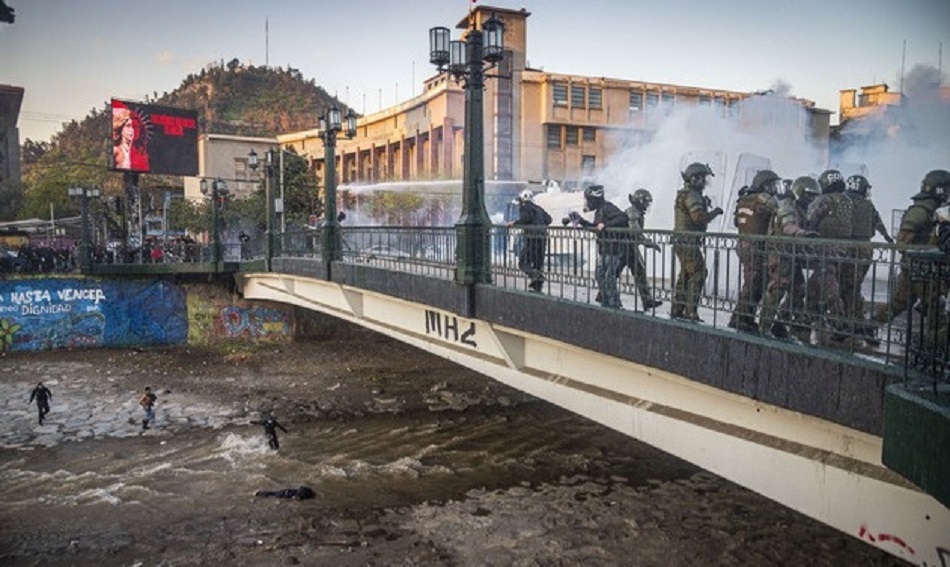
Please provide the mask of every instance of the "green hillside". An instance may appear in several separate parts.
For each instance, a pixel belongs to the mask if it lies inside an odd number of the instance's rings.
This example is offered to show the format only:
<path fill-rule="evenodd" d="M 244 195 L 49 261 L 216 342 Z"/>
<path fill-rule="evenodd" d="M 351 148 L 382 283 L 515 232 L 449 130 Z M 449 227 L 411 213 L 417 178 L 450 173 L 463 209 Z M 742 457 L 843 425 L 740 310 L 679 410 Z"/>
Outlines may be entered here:
<path fill-rule="evenodd" d="M 166 106 L 197 110 L 200 133 L 272 137 L 278 134 L 315 128 L 318 115 L 334 104 L 344 106 L 311 80 L 306 80 L 298 70 L 246 65 L 235 59 L 227 63 L 214 63 L 186 77 L 174 92 L 144 94 L 142 101 Z M 21 147 L 23 187 L 0 187 L 0 221 L 18 218 L 48 217 L 52 202 L 58 217 L 78 214 L 78 204 L 69 200 L 65 190 L 71 185 L 100 185 L 107 196 L 121 195 L 122 175 L 107 170 L 111 116 L 107 110 L 108 100 L 104 100 L 99 108 L 92 108 L 84 119 L 65 123 L 62 130 L 53 136 L 49 143 L 26 140 Z M 181 188 L 181 179 L 169 176 L 145 175 L 141 181 L 143 189 L 162 187 Z"/>

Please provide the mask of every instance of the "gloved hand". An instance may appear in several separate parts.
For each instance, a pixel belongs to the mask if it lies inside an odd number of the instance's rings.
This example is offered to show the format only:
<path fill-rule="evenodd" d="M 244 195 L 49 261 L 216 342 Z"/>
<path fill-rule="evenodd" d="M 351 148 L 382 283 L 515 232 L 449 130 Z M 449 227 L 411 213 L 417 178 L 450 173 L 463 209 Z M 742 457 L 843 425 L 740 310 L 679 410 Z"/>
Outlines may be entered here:
<path fill-rule="evenodd" d="M 894 244 L 895 241 L 894 240 L 891 236 L 888 235 L 884 237 L 885 241 L 889 244 Z"/>
<path fill-rule="evenodd" d="M 812 230 L 801 230 L 797 235 L 797 236 L 809 238 L 814 238 L 819 236 L 819 232 Z"/>
<path fill-rule="evenodd" d="M 577 224 L 581 222 L 582 218 L 580 214 L 575 211 L 571 211 L 568 216 L 571 222 Z"/>
<path fill-rule="evenodd" d="M 571 220 L 569 217 L 565 217 L 561 219 L 561 222 L 563 226 L 567 226 L 567 225 L 571 224 Z"/>
<path fill-rule="evenodd" d="M 710 213 L 712 217 L 716 217 L 724 213 L 722 208 L 717 206 L 717 207 L 711 210 Z"/>
<path fill-rule="evenodd" d="M 661 251 L 661 248 L 659 244 L 651 242 L 645 245 L 648 248 L 656 251 L 659 252 Z"/>
<path fill-rule="evenodd" d="M 940 224 L 950 223 L 950 205 L 948 205 L 937 209 L 934 214 L 934 221 Z"/>

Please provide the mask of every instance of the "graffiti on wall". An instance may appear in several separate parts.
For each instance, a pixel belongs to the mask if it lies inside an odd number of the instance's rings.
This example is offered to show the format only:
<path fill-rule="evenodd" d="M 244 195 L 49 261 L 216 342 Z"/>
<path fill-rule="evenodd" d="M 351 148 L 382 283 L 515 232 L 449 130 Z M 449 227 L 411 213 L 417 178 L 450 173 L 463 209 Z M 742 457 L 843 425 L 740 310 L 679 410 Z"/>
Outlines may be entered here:
<path fill-rule="evenodd" d="M 224 289 L 202 286 L 188 286 L 187 300 L 189 324 L 189 344 L 209 344 L 221 341 L 246 340 L 263 341 L 281 341 L 293 339 L 293 310 L 288 306 L 276 304 L 272 305 L 264 305 L 237 300 Z"/>
<path fill-rule="evenodd" d="M 65 278 L 61 279 L 32 279 L 0 281 L 0 350 L 43 350 L 60 348 L 101 346 L 118 347 L 178 344 L 187 340 L 187 323 L 184 289 L 160 280 L 103 281 Z"/>
<path fill-rule="evenodd" d="M 290 329 L 287 313 L 277 309 L 260 306 L 243 307 L 235 306 L 227 306 L 221 310 L 220 323 L 220 332 L 225 336 L 232 338 L 257 338 L 261 339 L 276 338 L 285 338 L 289 335 Z"/>

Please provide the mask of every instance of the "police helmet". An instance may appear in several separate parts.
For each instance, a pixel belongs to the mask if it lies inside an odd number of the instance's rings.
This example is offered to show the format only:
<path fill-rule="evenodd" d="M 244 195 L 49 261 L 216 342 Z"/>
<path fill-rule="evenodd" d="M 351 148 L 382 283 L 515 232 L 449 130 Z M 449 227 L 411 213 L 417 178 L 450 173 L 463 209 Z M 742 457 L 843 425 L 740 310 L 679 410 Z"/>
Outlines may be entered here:
<path fill-rule="evenodd" d="M 653 200 L 652 195 L 648 190 L 641 188 L 636 190 L 633 194 L 628 195 L 628 199 L 631 205 L 639 208 L 644 211 L 651 205 Z"/>
<path fill-rule="evenodd" d="M 846 192 L 853 193 L 863 196 L 867 196 L 870 188 L 872 187 L 868 181 L 867 178 L 862 175 L 852 175 L 846 179 Z"/>
<path fill-rule="evenodd" d="M 701 189 L 705 187 L 706 183 L 706 176 L 714 176 L 714 174 L 710 167 L 706 164 L 695 162 L 687 167 L 682 173 L 683 180 L 694 188 Z"/>
<path fill-rule="evenodd" d="M 921 184 L 921 193 L 935 196 L 941 199 L 946 200 L 950 195 L 950 173 L 946 170 L 932 170 L 926 174 Z"/>
<path fill-rule="evenodd" d="M 790 189 L 792 194 L 796 200 L 809 199 L 814 197 L 820 194 L 820 188 L 818 183 L 813 177 L 807 176 L 800 176 L 793 181 Z"/>
<path fill-rule="evenodd" d="M 528 189 L 526 189 L 520 192 L 517 199 L 519 203 L 524 203 L 533 201 L 533 197 L 534 195 L 532 191 Z"/>
<path fill-rule="evenodd" d="M 825 171 L 820 175 L 818 180 L 822 193 L 824 194 L 844 191 L 845 187 L 844 179 L 840 171 L 834 169 L 830 169 Z"/>
<path fill-rule="evenodd" d="M 755 192 L 759 192 L 764 191 L 775 194 L 777 190 L 775 182 L 781 182 L 781 178 L 773 171 L 769 170 L 760 170 L 754 177 L 750 188 Z"/>

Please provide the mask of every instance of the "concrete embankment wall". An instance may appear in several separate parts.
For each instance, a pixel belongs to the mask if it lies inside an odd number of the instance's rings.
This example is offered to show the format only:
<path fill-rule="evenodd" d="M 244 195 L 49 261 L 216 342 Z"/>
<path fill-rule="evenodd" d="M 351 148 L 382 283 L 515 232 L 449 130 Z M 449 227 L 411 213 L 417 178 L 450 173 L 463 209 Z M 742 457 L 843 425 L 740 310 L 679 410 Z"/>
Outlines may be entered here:
<path fill-rule="evenodd" d="M 207 281 L 184 281 L 180 278 L 90 278 L 74 277 L 30 277 L 0 280 L 0 351 L 24 351 L 84 347 L 136 347 L 170 345 L 208 345 L 230 342 L 253 341 L 288 341 L 293 339 L 297 325 L 293 306 L 268 302 L 246 301 L 237 294 L 227 280 Z"/>

